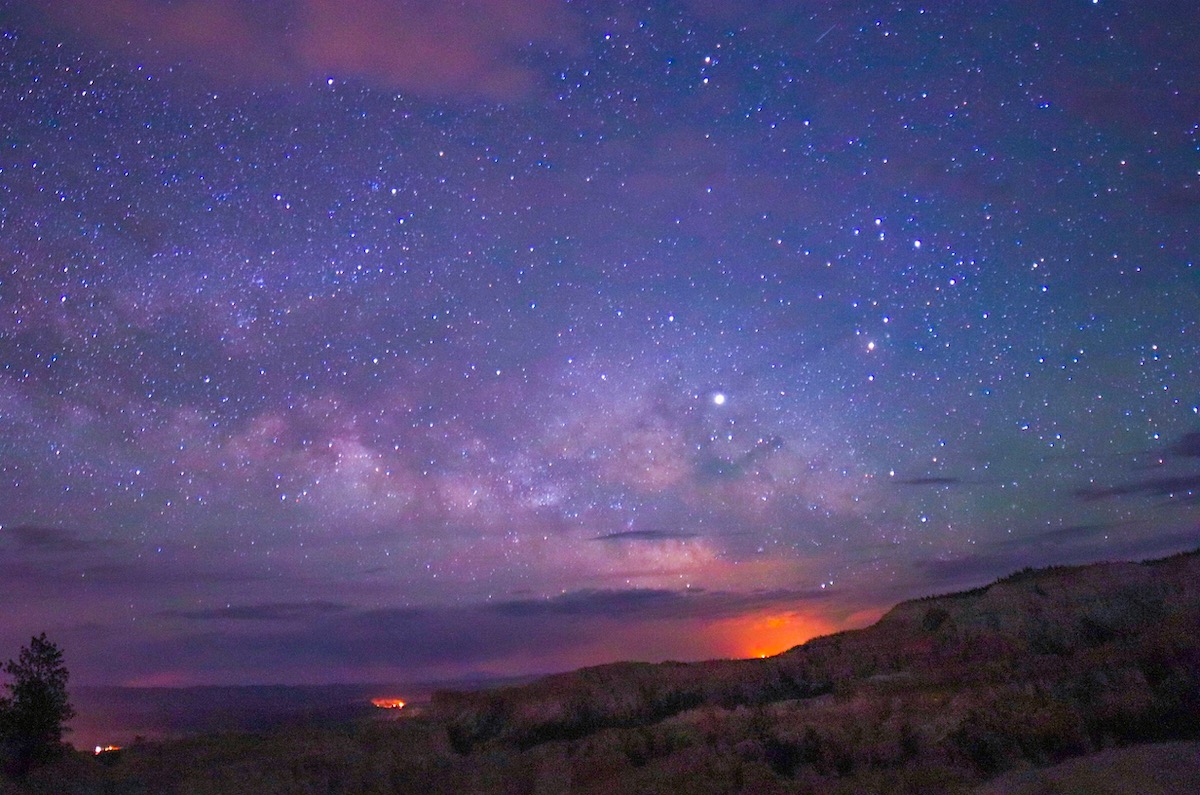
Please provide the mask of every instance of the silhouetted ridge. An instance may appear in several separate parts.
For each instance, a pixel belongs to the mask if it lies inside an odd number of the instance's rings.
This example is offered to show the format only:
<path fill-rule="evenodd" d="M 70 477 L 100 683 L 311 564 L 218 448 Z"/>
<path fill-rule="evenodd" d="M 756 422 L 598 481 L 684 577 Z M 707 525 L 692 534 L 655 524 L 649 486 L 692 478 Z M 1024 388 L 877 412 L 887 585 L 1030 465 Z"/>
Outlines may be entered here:
<path fill-rule="evenodd" d="M 462 754 L 497 744 L 524 749 L 548 742 L 578 740 L 604 730 L 646 727 L 683 713 L 709 707 L 726 710 L 788 702 L 804 702 L 829 693 L 844 695 L 902 681 L 908 689 L 957 686 L 1004 687 L 1033 682 L 1047 700 L 1073 704 L 1080 735 L 1066 745 L 1080 752 L 1107 734 L 1127 741 L 1193 734 L 1200 721 L 1200 701 L 1194 684 L 1200 660 L 1192 630 L 1200 624 L 1200 553 L 1192 552 L 1157 561 L 1023 569 L 980 588 L 900 603 L 870 628 L 821 637 L 769 659 L 656 664 L 619 663 L 553 676 L 520 687 L 474 693 L 440 693 L 434 695 L 433 714 L 446 723 L 453 747 Z M 1101 710 L 1092 694 L 1124 678 L 1145 682 L 1142 692 L 1150 713 L 1135 720 L 1111 705 Z M 952 735 L 965 744 L 974 743 L 965 735 Z M 1000 761 L 977 765 L 991 770 Z"/>

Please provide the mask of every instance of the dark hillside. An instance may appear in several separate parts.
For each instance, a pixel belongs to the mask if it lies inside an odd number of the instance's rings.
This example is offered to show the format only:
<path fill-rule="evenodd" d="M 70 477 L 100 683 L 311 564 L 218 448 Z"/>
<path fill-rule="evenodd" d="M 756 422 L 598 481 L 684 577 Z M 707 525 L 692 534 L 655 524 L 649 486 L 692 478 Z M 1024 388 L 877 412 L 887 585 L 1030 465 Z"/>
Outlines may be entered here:
<path fill-rule="evenodd" d="M 436 693 L 433 713 L 447 724 L 454 746 L 464 753 L 480 743 L 497 742 L 526 747 L 548 740 L 576 739 L 601 729 L 642 726 L 702 705 L 726 710 L 873 689 L 1022 685 L 1041 690 L 1048 699 L 1074 703 L 1088 712 L 1087 741 L 1151 739 L 1193 731 L 1197 709 L 1195 672 L 1200 669 L 1196 632 L 1200 625 L 1200 551 L 1157 561 L 1024 571 L 973 591 L 901 603 L 870 628 L 820 638 L 770 659 L 687 664 L 615 664 L 550 677 L 523 687 L 473 693 Z M 1124 720 L 1129 709 L 1139 713 L 1137 726 Z"/>

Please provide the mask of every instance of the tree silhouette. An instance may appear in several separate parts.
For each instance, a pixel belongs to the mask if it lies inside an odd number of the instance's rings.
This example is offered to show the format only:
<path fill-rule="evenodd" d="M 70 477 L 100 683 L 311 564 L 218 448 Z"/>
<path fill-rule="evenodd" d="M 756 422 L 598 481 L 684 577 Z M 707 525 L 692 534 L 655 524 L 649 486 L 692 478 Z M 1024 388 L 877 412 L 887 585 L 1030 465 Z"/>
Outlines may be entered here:
<path fill-rule="evenodd" d="M 13 680 L 4 684 L 7 696 L 0 697 L 0 739 L 8 751 L 14 772 L 20 777 L 34 764 L 52 757 L 62 750 L 62 734 L 67 730 L 63 724 L 76 714 L 68 699 L 67 686 L 69 674 L 64 664 L 62 651 L 42 633 L 21 650 L 18 658 L 7 662 L 3 669 Z"/>

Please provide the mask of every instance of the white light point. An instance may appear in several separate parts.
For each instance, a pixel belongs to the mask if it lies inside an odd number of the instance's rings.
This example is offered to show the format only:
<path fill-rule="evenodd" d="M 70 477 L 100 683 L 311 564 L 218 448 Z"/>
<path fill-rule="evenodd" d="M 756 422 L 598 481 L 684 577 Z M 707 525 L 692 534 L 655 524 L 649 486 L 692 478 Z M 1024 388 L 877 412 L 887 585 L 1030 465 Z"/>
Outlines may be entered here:
<path fill-rule="evenodd" d="M 721 406 L 725 404 L 727 399 L 726 395 L 720 392 L 716 392 L 712 397 L 712 401 L 714 405 Z"/>

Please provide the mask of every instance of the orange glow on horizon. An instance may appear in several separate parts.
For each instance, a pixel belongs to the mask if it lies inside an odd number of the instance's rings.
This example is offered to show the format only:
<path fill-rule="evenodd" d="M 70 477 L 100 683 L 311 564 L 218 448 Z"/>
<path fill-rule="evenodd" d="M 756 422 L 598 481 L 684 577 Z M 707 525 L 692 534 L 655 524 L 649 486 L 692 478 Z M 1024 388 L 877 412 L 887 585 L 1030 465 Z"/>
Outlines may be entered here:
<path fill-rule="evenodd" d="M 104 746 L 96 745 L 93 753 L 98 756 L 105 753 L 109 753 L 121 750 L 121 746 L 115 745 L 108 745 Z"/>
<path fill-rule="evenodd" d="M 753 614 L 722 622 L 730 637 L 733 655 L 740 658 L 765 658 L 779 654 L 818 636 L 837 632 L 837 627 L 825 619 L 791 612 L 781 613 Z"/>
<path fill-rule="evenodd" d="M 400 699 L 394 698 L 373 698 L 371 701 L 372 705 L 378 708 L 385 709 L 401 709 L 405 706 L 406 702 Z"/>

